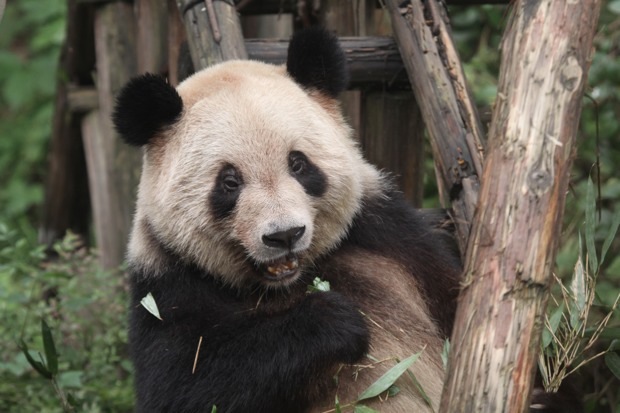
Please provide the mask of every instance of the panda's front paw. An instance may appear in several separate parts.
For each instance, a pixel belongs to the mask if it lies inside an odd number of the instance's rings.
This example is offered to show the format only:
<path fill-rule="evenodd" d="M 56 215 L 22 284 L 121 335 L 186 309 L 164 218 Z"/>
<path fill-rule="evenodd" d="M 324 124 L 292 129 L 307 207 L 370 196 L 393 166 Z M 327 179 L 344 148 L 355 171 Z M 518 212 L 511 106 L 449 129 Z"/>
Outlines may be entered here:
<path fill-rule="evenodd" d="M 323 347 L 330 349 L 333 357 L 339 362 L 350 364 L 360 360 L 368 352 L 369 344 L 369 332 L 364 317 L 358 308 L 350 300 L 338 293 L 330 291 L 310 294 L 306 298 L 305 303 L 304 316 L 312 317 L 317 329 L 321 331 L 321 339 Z"/>

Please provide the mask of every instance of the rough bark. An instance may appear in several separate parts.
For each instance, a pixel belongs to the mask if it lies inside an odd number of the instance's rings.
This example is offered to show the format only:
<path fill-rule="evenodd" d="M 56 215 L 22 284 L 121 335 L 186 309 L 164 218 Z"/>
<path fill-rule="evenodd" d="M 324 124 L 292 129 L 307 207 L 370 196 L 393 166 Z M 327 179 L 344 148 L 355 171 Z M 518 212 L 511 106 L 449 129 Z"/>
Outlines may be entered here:
<path fill-rule="evenodd" d="M 135 190 L 138 181 L 141 162 L 141 152 L 123 143 L 115 132 L 111 120 L 115 95 L 136 71 L 135 23 L 132 5 L 121 2 L 104 4 L 97 8 L 94 25 L 97 65 L 96 82 L 98 93 L 99 109 L 85 117 L 82 128 L 87 164 L 96 239 L 103 268 L 114 268 L 122 263 L 130 229 L 135 203 Z"/>
<path fill-rule="evenodd" d="M 247 53 L 244 46 L 243 35 L 241 31 L 241 25 L 234 4 L 231 0 L 206 0 L 202 2 L 197 2 L 193 0 L 177 0 L 177 5 L 186 29 L 190 53 L 195 69 L 199 70 L 223 61 L 235 59 L 247 59 Z"/>
<path fill-rule="evenodd" d="M 592 52 L 592 44 L 600 8 L 600 0 L 520 0 L 514 2 L 511 19 L 503 40 L 499 90 L 489 135 L 489 147 L 484 167 L 480 197 L 466 256 L 465 274 L 452 341 L 452 349 L 440 412 L 527 412 L 550 280 L 561 225 L 575 138 L 581 109 L 581 103 Z"/>
<path fill-rule="evenodd" d="M 461 252 L 464 256 L 478 196 L 483 154 L 482 131 L 478 115 L 469 93 L 461 66 L 446 22 L 442 6 L 435 0 L 412 0 L 404 4 L 398 0 L 386 0 L 385 3 L 390 13 L 395 38 L 398 44 L 415 96 L 425 120 L 433 151 L 440 189 L 445 205 L 448 197 L 452 205 L 457 238 Z"/>

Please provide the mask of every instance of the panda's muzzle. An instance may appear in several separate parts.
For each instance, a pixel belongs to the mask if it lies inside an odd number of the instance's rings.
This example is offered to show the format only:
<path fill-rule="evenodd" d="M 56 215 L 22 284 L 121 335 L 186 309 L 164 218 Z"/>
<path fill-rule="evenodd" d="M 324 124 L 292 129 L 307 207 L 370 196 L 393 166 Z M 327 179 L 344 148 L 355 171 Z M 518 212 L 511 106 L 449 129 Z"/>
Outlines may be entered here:
<path fill-rule="evenodd" d="M 299 271 L 299 260 L 296 254 L 292 252 L 297 242 L 305 234 L 305 226 L 293 227 L 286 230 L 264 235 L 262 237 L 262 242 L 268 247 L 284 251 L 288 251 L 287 255 L 273 261 L 259 265 L 260 272 L 270 281 L 279 281 L 295 276 Z"/>

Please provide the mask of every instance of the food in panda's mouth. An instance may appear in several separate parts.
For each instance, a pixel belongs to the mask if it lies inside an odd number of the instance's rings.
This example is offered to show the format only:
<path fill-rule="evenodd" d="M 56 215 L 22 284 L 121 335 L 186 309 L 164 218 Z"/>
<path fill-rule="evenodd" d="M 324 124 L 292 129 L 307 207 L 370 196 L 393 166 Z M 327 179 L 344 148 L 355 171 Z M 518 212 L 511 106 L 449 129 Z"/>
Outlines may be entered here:
<path fill-rule="evenodd" d="M 268 278 L 273 278 L 280 279 L 291 276 L 297 273 L 299 268 L 299 261 L 296 255 L 290 254 L 284 257 L 283 257 L 278 260 L 268 263 L 260 265 L 263 272 Z"/>

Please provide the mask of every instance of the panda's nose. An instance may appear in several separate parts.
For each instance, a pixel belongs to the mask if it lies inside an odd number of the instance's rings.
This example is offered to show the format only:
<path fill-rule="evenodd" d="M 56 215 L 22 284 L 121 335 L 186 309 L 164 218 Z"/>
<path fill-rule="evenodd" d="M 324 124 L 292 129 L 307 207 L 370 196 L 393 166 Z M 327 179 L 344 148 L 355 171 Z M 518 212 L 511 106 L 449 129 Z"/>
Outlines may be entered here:
<path fill-rule="evenodd" d="M 291 250 L 293 246 L 303 235 L 305 231 L 305 225 L 300 227 L 294 227 L 284 231 L 280 231 L 265 235 L 262 236 L 262 240 L 264 244 L 270 247 L 285 249 Z"/>

